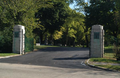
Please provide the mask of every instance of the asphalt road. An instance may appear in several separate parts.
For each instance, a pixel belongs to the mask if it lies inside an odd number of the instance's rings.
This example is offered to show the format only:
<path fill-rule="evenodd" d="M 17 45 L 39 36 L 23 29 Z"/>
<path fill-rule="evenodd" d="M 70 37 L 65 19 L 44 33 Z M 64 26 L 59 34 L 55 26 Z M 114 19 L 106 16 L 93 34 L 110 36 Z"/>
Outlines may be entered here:
<path fill-rule="evenodd" d="M 1 59 L 0 62 L 3 63 L 9 63 L 22 64 L 35 65 L 50 66 L 54 67 L 69 68 L 81 68 L 85 67 L 83 63 L 83 66 L 82 64 L 85 60 L 89 58 L 89 49 L 87 48 L 79 48 L 71 47 L 73 48 L 67 47 L 50 47 L 45 49 L 39 50 L 39 51 L 24 55 L 10 58 L 9 59 L 5 58 L 7 59 Z"/>
<path fill-rule="evenodd" d="M 89 67 L 84 64 L 85 60 L 89 58 L 89 50 L 88 48 L 84 48 L 66 47 L 50 47 L 48 48 L 39 50 L 39 51 L 34 52 L 24 55 L 15 57 L 0 59 L 0 78 L 34 78 L 102 78 L 100 77 L 107 78 L 120 78 L 120 74 L 119 72 L 107 71 L 99 69 Z M 29 73 L 31 74 L 28 74 Z"/>

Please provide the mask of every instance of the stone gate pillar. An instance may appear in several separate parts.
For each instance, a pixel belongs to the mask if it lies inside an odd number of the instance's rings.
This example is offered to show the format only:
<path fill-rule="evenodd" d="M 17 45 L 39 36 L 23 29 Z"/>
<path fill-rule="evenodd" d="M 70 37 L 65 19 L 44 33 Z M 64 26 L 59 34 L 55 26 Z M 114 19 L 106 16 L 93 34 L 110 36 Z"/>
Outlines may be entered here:
<path fill-rule="evenodd" d="M 14 25 L 13 36 L 13 53 L 15 53 L 24 54 L 25 46 L 25 27 L 21 25 L 16 25 L 15 27 Z"/>
<path fill-rule="evenodd" d="M 93 58 L 102 58 L 104 53 L 104 33 L 103 26 L 99 25 L 94 25 L 92 26 L 91 35 L 91 40 L 90 53 L 90 57 Z"/>

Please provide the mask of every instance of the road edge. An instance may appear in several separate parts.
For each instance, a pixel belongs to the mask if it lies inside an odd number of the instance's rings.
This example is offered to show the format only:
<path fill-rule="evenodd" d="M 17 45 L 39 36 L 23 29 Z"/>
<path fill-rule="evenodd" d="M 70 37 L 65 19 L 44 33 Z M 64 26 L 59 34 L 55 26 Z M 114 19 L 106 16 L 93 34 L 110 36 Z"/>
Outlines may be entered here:
<path fill-rule="evenodd" d="M 22 56 L 19 54 L 18 55 L 14 55 L 8 56 L 0 57 L 0 59 L 9 58 L 18 56 Z"/>
<path fill-rule="evenodd" d="M 87 59 L 86 61 L 86 65 L 90 66 L 91 67 L 100 69 L 108 71 L 120 72 L 120 71 L 110 69 L 106 68 L 99 67 L 91 64 L 89 62 L 90 59 Z"/>

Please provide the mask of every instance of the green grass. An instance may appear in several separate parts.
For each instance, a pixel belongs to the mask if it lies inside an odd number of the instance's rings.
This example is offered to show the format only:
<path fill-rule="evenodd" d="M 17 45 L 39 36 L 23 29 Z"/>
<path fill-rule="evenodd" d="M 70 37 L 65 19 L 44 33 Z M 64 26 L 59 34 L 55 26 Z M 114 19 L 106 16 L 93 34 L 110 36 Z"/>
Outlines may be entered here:
<path fill-rule="evenodd" d="M 109 69 L 120 71 L 120 66 L 116 65 L 117 66 L 109 65 L 94 65 L 96 66 Z"/>
<path fill-rule="evenodd" d="M 114 57 L 113 46 L 107 46 L 109 47 L 105 47 L 104 50 L 104 58 L 115 59 Z"/>
<path fill-rule="evenodd" d="M 0 57 L 2 57 L 14 55 L 19 55 L 15 53 L 0 53 Z"/>
<path fill-rule="evenodd" d="M 90 58 L 90 61 L 93 62 L 97 62 L 110 63 L 120 64 L 120 61 L 117 61 L 114 57 L 113 46 L 107 46 L 109 47 L 105 47 L 104 50 L 104 57 L 102 58 Z M 94 65 L 96 66 L 105 68 L 110 69 L 116 70 L 120 71 L 120 66 L 112 65 Z"/>
<path fill-rule="evenodd" d="M 34 46 L 34 49 L 43 49 L 49 47 L 59 47 L 61 46 L 57 46 L 47 45 L 41 45 L 39 46 Z"/>
<path fill-rule="evenodd" d="M 114 57 L 114 53 L 104 53 L 104 58 L 112 59 L 116 59 Z"/>
<path fill-rule="evenodd" d="M 102 58 L 91 58 L 90 61 L 95 62 L 100 62 L 113 63 L 120 63 L 120 61 L 116 61 L 116 59 L 114 57 L 113 46 L 107 46 L 109 47 L 105 47 L 104 50 L 104 57 Z"/>
<path fill-rule="evenodd" d="M 112 63 L 116 63 L 120 64 L 120 61 L 115 60 L 111 59 L 101 58 L 91 58 L 90 61 L 95 62 L 99 62 Z"/>

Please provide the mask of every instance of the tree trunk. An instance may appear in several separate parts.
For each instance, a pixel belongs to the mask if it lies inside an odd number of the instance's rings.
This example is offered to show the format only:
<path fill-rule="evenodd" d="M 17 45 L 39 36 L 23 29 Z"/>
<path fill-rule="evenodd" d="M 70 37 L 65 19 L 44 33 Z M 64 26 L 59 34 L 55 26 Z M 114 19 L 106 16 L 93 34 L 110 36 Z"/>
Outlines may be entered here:
<path fill-rule="evenodd" d="M 66 42 L 65 46 L 69 45 L 68 44 L 68 28 L 67 26 L 66 35 Z"/>
<path fill-rule="evenodd" d="M 53 38 L 52 34 L 51 33 L 50 40 L 50 44 L 53 45 L 54 45 Z"/>
<path fill-rule="evenodd" d="M 86 47 L 89 47 L 88 43 L 89 44 L 88 42 L 88 37 L 86 33 L 85 37 L 86 41 Z"/>
<path fill-rule="evenodd" d="M 39 42 L 41 45 L 41 37 L 39 35 Z"/>
<path fill-rule="evenodd" d="M 45 35 L 45 45 L 48 45 L 47 35 Z"/>
<path fill-rule="evenodd" d="M 40 35 L 39 37 L 41 40 L 41 44 L 45 43 L 43 41 L 43 35 Z"/>
<path fill-rule="evenodd" d="M 73 40 L 73 47 L 75 47 L 75 37 Z"/>

